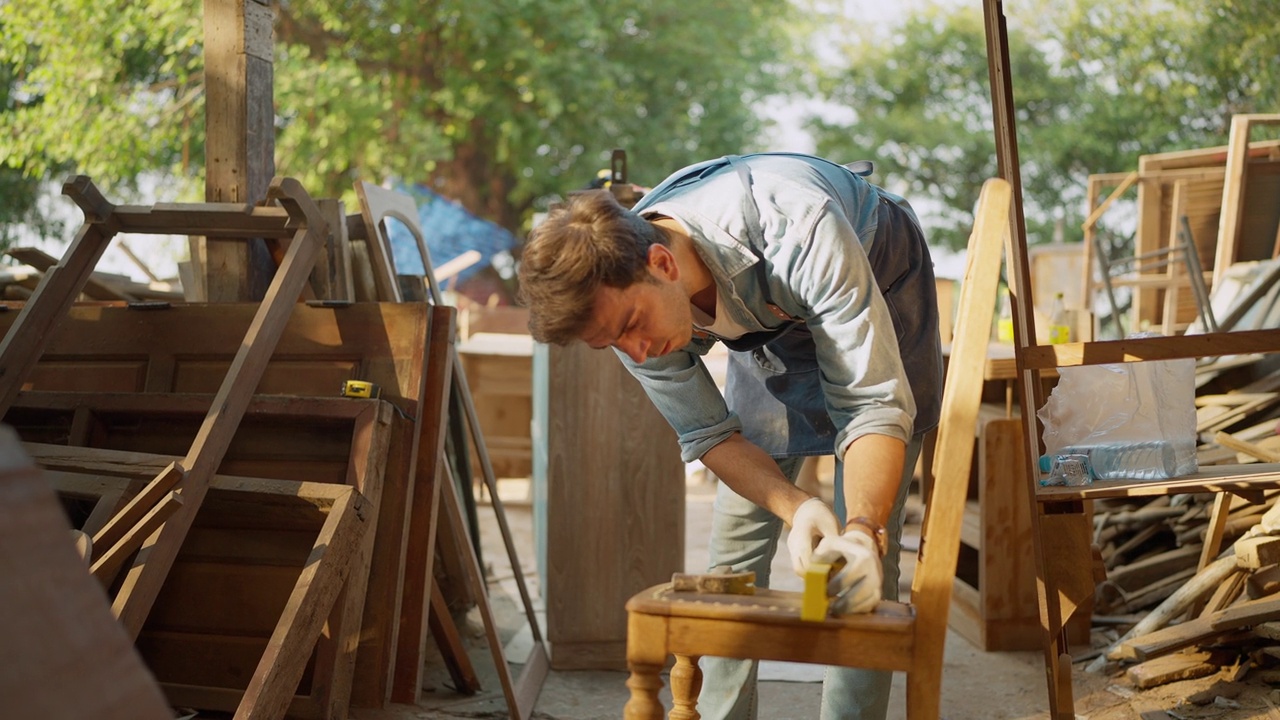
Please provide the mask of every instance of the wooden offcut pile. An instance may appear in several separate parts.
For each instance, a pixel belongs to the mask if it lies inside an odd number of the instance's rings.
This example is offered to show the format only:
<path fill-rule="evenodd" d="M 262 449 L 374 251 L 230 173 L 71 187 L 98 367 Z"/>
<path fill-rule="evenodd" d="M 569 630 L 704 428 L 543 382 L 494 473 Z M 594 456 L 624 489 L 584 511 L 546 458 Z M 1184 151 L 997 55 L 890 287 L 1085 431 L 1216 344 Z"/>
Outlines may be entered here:
<path fill-rule="evenodd" d="M 1276 490 L 1261 490 L 1105 499 L 1094 502 L 1094 543 L 1100 547 L 1107 578 L 1097 586 L 1094 622 L 1109 643 L 1089 669 L 1125 667 L 1128 680 L 1140 688 L 1224 671 L 1237 680 L 1246 676 L 1271 681 L 1280 680 L 1280 527 L 1280 510 L 1275 510 Z M 1280 370 L 1264 356 L 1221 358 L 1200 364 L 1197 374 L 1197 410 L 1198 460 L 1202 470 L 1221 464 L 1280 463 Z"/>

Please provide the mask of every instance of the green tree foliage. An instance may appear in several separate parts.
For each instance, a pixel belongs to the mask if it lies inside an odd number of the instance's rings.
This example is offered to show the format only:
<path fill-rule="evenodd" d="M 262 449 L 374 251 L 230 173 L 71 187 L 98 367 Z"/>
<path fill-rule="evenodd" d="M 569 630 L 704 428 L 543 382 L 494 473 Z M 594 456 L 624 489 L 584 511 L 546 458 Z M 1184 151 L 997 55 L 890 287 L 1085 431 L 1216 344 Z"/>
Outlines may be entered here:
<path fill-rule="evenodd" d="M 628 150 L 631 181 L 655 183 L 671 169 L 705 156 L 744 150 L 761 130 L 752 104 L 788 85 L 792 23 L 788 5 L 771 0 L 617 0 L 604 4 L 585 0 L 379 0 L 354 3 L 335 0 L 276 0 L 274 77 L 277 173 L 297 176 L 314 195 L 351 198 L 352 181 L 394 178 L 427 183 L 483 216 L 516 230 L 540 198 L 583 187 L 604 166 L 615 146 Z M 0 63 L 11 70 L 10 103 L 0 109 L 0 164 L 32 182 L 81 172 L 118 195 L 138 174 L 159 170 L 189 181 L 188 197 L 202 193 L 204 118 L 201 0 L 53 0 L 40 3 L 0 2 Z"/>
<path fill-rule="evenodd" d="M 1280 4 L 1249 1 L 1206 3 L 1201 0 L 1146 0 L 1138 3 L 1076 0 L 1005 5 L 1028 235 L 1032 242 L 1049 241 L 1060 227 L 1067 242 L 1080 239 L 1088 174 L 1134 169 L 1141 154 L 1225 144 L 1231 114 L 1266 111 L 1280 106 L 1280 63 L 1273 43 L 1280 25 Z M 954 248 L 964 247 L 981 182 L 996 173 L 984 28 L 977 3 L 960 8 L 929 8 L 915 13 L 891 33 L 858 36 L 843 52 L 847 61 L 822 79 L 825 95 L 852 110 L 852 118 L 812 121 L 820 154 L 870 156 L 877 160 L 881 181 L 911 194 L 939 201 L 945 208 L 930 224 L 931 241 Z"/>
<path fill-rule="evenodd" d="M 612 147 L 628 149 L 630 180 L 656 183 L 668 170 L 704 155 L 740 150 L 757 136 L 759 125 L 750 103 L 778 87 L 788 42 L 785 7 L 768 0 L 688 2 L 657 0 L 599 3 L 576 0 L 499 0 L 488 2 L 394 0 L 353 6 L 337 0 L 281 3 L 277 97 L 286 116 L 278 141 L 281 169 L 303 175 L 318 161 L 312 182 L 346 184 L 359 177 L 393 176 L 425 182 L 474 211 L 507 227 L 517 227 L 537 198 L 583 187 L 607 161 Z"/>
<path fill-rule="evenodd" d="M 189 0 L 160 0 L 153 2 L 58 0 L 40 3 L 0 2 L 0 61 L 13 73 L 0 136 L 0 161 L 7 167 L 23 169 L 30 177 L 46 177 L 69 168 L 113 184 L 129 181 L 146 171 L 180 169 L 184 153 L 190 153 L 202 132 L 200 25 Z"/>

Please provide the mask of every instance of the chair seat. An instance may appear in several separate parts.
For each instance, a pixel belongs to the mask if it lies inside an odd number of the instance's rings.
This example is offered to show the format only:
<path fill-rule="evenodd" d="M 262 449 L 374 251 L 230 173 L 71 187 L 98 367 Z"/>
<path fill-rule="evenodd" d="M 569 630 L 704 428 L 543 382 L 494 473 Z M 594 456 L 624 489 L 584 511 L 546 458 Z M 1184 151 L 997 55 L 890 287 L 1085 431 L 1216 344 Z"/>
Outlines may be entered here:
<path fill-rule="evenodd" d="M 761 588 L 757 588 L 754 595 L 678 592 L 673 591 L 671 583 L 663 583 L 637 593 L 626 604 L 627 611 L 652 615 L 734 620 L 756 623 L 812 626 L 819 625 L 834 628 L 857 628 L 863 630 L 874 627 L 884 632 L 911 633 L 915 613 L 909 604 L 883 600 L 872 613 L 827 618 L 820 622 L 800 620 L 802 593 Z"/>
<path fill-rule="evenodd" d="M 802 593 L 760 588 L 755 595 L 673 592 L 670 582 L 639 592 L 625 606 L 633 620 L 647 615 L 651 622 L 633 623 L 632 628 L 644 627 L 661 636 L 644 638 L 673 654 L 691 654 L 870 667 L 891 670 L 906 670 L 914 643 L 915 613 L 909 605 L 884 601 L 871 613 L 827 618 L 821 621 L 800 620 Z"/>

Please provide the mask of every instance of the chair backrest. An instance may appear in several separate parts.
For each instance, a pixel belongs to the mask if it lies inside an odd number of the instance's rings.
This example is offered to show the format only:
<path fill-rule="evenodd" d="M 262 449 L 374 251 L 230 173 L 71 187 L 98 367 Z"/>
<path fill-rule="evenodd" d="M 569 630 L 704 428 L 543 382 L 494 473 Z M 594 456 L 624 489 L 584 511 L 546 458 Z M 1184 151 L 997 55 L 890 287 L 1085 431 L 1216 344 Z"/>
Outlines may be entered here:
<path fill-rule="evenodd" d="M 1011 187 L 1007 181 L 995 178 L 985 181 L 977 205 L 974 228 L 969 243 L 945 385 L 932 472 L 934 480 L 926 505 L 919 557 L 913 579 L 911 604 L 916 607 L 920 633 L 928 627 L 941 632 L 945 630 L 974 448 L 976 426 L 981 398 L 984 366 L 996 302 L 1003 247 L 1010 228 Z"/>

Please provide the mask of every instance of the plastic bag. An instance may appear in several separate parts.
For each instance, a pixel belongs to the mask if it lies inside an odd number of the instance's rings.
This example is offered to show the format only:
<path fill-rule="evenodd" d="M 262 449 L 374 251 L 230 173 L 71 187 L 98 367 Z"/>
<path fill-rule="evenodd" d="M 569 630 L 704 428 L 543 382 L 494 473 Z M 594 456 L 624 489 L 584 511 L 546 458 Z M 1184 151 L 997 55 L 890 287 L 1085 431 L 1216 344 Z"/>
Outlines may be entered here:
<path fill-rule="evenodd" d="M 1045 457 L 1041 459 L 1041 470 L 1050 473 L 1041 484 L 1084 484 L 1092 480 L 1121 478 L 1159 480 L 1196 472 L 1195 360 L 1185 359 L 1068 367 L 1059 369 L 1060 380 L 1037 415 L 1044 426 Z"/>

